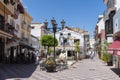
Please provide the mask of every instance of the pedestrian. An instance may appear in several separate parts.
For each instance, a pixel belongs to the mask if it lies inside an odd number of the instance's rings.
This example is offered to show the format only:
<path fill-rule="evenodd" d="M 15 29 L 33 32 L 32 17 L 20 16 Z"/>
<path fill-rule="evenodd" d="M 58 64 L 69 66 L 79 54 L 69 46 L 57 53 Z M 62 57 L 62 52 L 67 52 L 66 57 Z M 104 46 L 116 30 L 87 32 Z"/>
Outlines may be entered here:
<path fill-rule="evenodd" d="M 89 59 L 91 54 L 91 51 L 88 51 L 86 55 L 86 58 Z"/>
<path fill-rule="evenodd" d="M 35 64 L 38 64 L 39 62 L 40 55 L 39 50 L 36 50 L 35 53 L 36 60 Z"/>
<path fill-rule="evenodd" d="M 62 51 L 59 56 L 59 60 L 63 62 L 65 62 L 66 58 L 66 53 L 63 51 Z"/>
<path fill-rule="evenodd" d="M 95 56 L 95 53 L 92 49 L 91 51 L 90 57 L 92 60 Z"/>
<path fill-rule="evenodd" d="M 32 51 L 31 54 L 31 62 L 34 63 L 35 63 L 35 59 L 36 61 L 35 57 L 36 59 L 35 52 L 36 51 Z"/>

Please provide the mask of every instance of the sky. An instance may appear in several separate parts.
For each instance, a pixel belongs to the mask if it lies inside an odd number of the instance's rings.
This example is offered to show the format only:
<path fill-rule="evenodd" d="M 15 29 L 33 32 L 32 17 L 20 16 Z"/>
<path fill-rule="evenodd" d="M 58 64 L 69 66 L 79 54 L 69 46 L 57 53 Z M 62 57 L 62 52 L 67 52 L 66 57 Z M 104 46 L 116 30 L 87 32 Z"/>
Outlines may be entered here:
<path fill-rule="evenodd" d="M 49 27 L 52 27 L 50 20 L 51 20 L 53 16 L 54 17 L 58 25 L 57 27 L 61 27 L 61 22 L 63 18 L 66 23 L 65 24 L 66 26 L 75 27 L 86 30 L 87 31 L 90 33 L 90 37 L 94 36 L 93 35 L 93 32 L 95 28 L 96 24 L 98 20 L 98 15 L 104 14 L 102 13 L 104 12 L 106 8 L 104 2 L 103 4 L 103 0 L 22 0 L 22 2 L 24 6 L 24 7 L 32 17 L 33 19 L 32 23 L 33 22 L 36 22 L 43 23 L 46 19 L 49 23 Z"/>

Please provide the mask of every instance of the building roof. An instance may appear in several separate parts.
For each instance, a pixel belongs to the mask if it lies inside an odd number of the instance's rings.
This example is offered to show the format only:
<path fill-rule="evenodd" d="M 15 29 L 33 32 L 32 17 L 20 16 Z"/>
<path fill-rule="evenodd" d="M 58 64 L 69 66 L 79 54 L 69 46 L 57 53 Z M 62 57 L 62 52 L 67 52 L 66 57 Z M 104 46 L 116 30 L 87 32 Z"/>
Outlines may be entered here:
<path fill-rule="evenodd" d="M 30 24 L 41 24 L 43 23 L 37 22 L 33 22 Z"/>
<path fill-rule="evenodd" d="M 72 30 L 79 33 L 84 33 L 84 35 L 89 35 L 89 32 L 81 29 L 79 28 L 71 27 Z"/>

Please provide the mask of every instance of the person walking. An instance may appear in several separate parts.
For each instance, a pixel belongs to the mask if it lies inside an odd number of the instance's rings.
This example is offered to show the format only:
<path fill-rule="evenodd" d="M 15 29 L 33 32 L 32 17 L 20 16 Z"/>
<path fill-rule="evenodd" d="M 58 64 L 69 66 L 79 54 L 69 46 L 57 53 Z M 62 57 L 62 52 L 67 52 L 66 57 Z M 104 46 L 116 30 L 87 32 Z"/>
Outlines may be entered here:
<path fill-rule="evenodd" d="M 39 63 L 39 59 L 40 55 L 39 50 L 36 50 L 35 53 L 36 60 L 35 64 L 38 64 Z"/>
<path fill-rule="evenodd" d="M 95 53 L 92 49 L 91 51 L 90 57 L 92 60 L 95 56 Z"/>

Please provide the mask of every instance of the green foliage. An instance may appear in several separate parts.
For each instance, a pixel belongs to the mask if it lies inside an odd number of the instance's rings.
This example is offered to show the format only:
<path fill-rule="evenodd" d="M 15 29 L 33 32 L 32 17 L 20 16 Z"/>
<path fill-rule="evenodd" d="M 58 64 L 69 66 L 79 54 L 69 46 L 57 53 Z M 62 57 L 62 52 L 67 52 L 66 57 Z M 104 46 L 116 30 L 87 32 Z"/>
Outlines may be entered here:
<path fill-rule="evenodd" d="M 54 57 L 50 57 L 46 59 L 45 63 L 45 67 L 55 67 L 56 65 L 55 58 Z"/>
<path fill-rule="evenodd" d="M 101 59 L 106 62 L 108 62 L 112 60 L 112 54 L 107 53 L 103 53 Z"/>
<path fill-rule="evenodd" d="M 48 50 L 48 53 L 54 52 L 53 51 L 50 47 Z"/>
<path fill-rule="evenodd" d="M 101 45 L 98 45 L 97 47 L 97 51 L 100 52 L 101 52 Z"/>
<path fill-rule="evenodd" d="M 102 49 L 103 53 L 101 59 L 106 62 L 108 62 L 112 60 L 112 54 L 107 53 L 107 49 L 109 45 L 110 44 L 106 41 L 104 41 L 103 44 Z"/>
<path fill-rule="evenodd" d="M 75 44 L 75 51 L 79 53 L 80 53 L 80 45 L 79 47 L 80 44 L 78 40 Z"/>
<path fill-rule="evenodd" d="M 54 37 L 51 35 L 44 35 L 43 37 L 42 35 L 41 42 L 42 46 L 54 47 L 52 46 L 54 46 Z M 55 39 L 55 46 L 59 45 L 58 44 L 58 42 L 56 38 Z"/>

